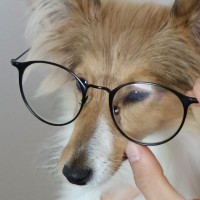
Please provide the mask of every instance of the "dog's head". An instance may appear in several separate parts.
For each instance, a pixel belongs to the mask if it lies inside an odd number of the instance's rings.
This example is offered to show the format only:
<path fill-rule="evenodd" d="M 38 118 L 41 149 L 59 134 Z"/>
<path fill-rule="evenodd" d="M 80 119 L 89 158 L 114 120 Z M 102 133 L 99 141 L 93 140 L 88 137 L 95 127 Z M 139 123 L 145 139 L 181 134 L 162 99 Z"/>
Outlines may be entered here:
<path fill-rule="evenodd" d="M 194 81 L 200 74 L 200 67 L 198 66 L 200 62 L 200 0 L 176 0 L 172 8 L 159 5 L 134 3 L 129 1 L 101 0 L 65 0 L 61 1 L 43 0 L 37 0 L 32 3 L 33 13 L 28 30 L 28 34 L 32 42 L 31 44 L 32 48 L 29 58 L 42 58 L 68 66 L 74 66 L 70 69 L 80 77 L 84 79 L 89 83 L 113 89 L 122 84 L 134 81 L 147 81 L 157 83 L 171 87 L 183 93 L 192 88 Z M 64 174 L 71 183 L 79 185 L 94 184 L 99 184 L 115 173 L 120 167 L 124 158 L 124 149 L 128 141 L 120 135 L 113 123 L 109 109 L 108 95 L 105 91 L 92 89 L 88 90 L 88 101 L 74 123 L 74 128 L 69 141 L 62 153 L 59 164 Z"/>

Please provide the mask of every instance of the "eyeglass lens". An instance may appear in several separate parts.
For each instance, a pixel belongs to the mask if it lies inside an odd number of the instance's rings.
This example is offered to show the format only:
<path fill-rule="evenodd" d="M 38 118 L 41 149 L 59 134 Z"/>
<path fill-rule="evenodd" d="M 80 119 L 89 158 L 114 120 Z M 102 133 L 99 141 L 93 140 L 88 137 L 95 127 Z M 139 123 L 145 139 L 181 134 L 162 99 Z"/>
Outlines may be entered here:
<path fill-rule="evenodd" d="M 44 63 L 36 63 L 38 64 L 33 64 L 28 67 L 25 71 L 23 75 L 22 85 L 25 98 L 28 104 L 36 115 L 37 115 L 42 119 L 49 123 L 56 124 L 64 124 L 69 122 L 74 119 L 80 110 L 82 97 L 82 93 L 79 88 L 80 88 L 76 80 L 70 73 L 63 69 L 59 67 L 52 65 Z"/>
<path fill-rule="evenodd" d="M 137 141 L 145 143 L 156 143 L 164 141 L 172 137 L 180 127 L 183 120 L 184 113 L 184 109 L 181 101 L 175 94 L 168 90 L 156 85 L 139 83 L 137 84 L 132 84 L 122 87 L 115 95 L 113 101 L 113 111 L 117 106 L 118 111 L 114 113 L 114 117 L 117 124 L 120 129 L 130 138 Z"/>

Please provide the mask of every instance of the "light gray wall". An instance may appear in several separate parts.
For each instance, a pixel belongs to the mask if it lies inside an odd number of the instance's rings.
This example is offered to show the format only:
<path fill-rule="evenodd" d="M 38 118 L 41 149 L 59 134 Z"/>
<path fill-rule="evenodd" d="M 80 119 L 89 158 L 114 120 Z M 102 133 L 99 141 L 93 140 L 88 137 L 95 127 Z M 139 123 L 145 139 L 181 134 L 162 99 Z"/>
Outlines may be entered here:
<path fill-rule="evenodd" d="M 26 14 L 27 10 L 26 5 L 22 0 L 1 0 L 0 3 L 0 78 L 0 200 L 46 200 L 55 199 L 53 195 L 54 191 L 53 182 L 47 175 L 46 171 L 41 169 L 37 169 L 37 165 L 40 166 L 36 161 L 35 163 L 38 148 L 42 146 L 45 140 L 51 136 L 54 131 L 54 128 L 45 125 L 33 117 L 25 106 L 21 98 L 18 85 L 18 73 L 16 69 L 10 65 L 10 59 L 16 57 L 27 48 L 25 44 L 24 35 L 24 31 L 27 17 Z"/>
<path fill-rule="evenodd" d="M 55 127 L 50 127 L 42 123 L 32 116 L 24 105 L 20 95 L 18 84 L 18 74 L 16 69 L 10 65 L 9 60 L 17 56 L 27 48 L 24 38 L 24 32 L 27 16 L 26 17 L 27 8 L 25 3 L 21 0 L 1 0 L 0 3 L 0 70 L 0 200 L 48 200 L 55 199 L 54 195 L 56 188 L 56 184 L 53 178 L 49 178 L 46 171 L 41 169 L 37 169 L 36 159 L 37 155 L 36 153 L 39 147 L 43 145 L 45 140 L 51 136 L 55 131 Z M 172 0 L 156 0 L 164 3 L 174 1 Z"/>

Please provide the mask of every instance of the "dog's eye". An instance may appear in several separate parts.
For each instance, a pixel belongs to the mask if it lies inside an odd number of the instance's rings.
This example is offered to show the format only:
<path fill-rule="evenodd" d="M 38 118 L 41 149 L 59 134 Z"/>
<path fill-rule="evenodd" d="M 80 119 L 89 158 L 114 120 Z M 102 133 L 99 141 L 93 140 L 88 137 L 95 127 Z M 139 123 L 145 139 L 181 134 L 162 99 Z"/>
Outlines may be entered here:
<path fill-rule="evenodd" d="M 134 90 L 130 92 L 124 99 L 124 104 L 133 103 L 135 103 L 143 101 L 149 97 L 150 93 L 148 92 L 136 90 Z"/>

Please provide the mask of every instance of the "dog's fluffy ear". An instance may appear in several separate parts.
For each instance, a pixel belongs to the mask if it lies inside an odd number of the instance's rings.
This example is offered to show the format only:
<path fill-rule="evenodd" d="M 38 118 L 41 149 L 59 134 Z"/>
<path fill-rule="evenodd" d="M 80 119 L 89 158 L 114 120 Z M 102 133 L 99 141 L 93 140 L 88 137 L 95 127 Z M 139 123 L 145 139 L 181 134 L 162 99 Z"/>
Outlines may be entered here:
<path fill-rule="evenodd" d="M 94 15 L 94 14 L 101 6 L 101 0 L 58 0 L 54 1 L 50 0 L 27 0 L 27 3 L 32 10 L 38 9 L 38 7 L 42 8 L 48 8 L 48 10 L 54 10 L 59 6 L 57 5 L 62 5 L 62 8 L 68 11 L 68 13 L 71 12 L 78 12 L 79 14 L 83 14 L 87 15 L 90 14 Z"/>
<path fill-rule="evenodd" d="M 27 0 L 27 4 L 29 5 L 31 11 L 30 15 L 30 19 L 26 31 L 26 35 L 29 41 L 32 41 L 32 39 L 37 38 L 40 34 L 45 32 L 49 32 L 53 29 L 54 30 L 60 24 L 67 23 L 67 20 L 71 17 L 86 18 L 87 20 L 89 19 L 96 18 L 99 12 L 98 11 L 101 6 L 101 0 Z"/>
<path fill-rule="evenodd" d="M 190 29 L 195 37 L 200 40 L 200 0 L 175 0 L 175 2 L 172 9 L 172 14 L 175 19 L 175 22 L 177 26 L 183 26 Z"/>

